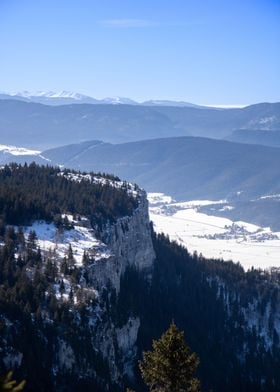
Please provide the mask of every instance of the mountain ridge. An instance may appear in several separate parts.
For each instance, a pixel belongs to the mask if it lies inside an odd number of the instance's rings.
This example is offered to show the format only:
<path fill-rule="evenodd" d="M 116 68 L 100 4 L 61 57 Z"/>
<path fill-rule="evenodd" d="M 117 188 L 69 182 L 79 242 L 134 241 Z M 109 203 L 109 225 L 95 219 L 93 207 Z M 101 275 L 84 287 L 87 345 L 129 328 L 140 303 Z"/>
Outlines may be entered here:
<path fill-rule="evenodd" d="M 249 145 L 198 137 L 186 136 L 182 137 L 166 138 L 120 144 L 100 143 L 92 142 L 95 149 L 94 154 L 90 153 L 91 142 L 83 143 L 45 151 L 41 154 L 54 163 L 78 168 L 82 170 L 91 170 L 96 166 L 100 171 L 114 172 L 125 179 L 137 182 L 149 191 L 157 190 L 179 199 L 194 198 L 225 198 L 242 188 L 242 182 L 239 178 L 250 182 L 244 187 L 243 192 L 248 186 L 248 191 L 251 197 L 258 196 L 258 183 L 252 183 L 254 177 L 259 178 L 259 173 L 270 172 L 268 178 L 275 175 L 275 186 L 271 192 L 277 193 L 280 185 L 276 174 L 280 169 L 280 160 L 278 148 L 255 145 Z M 220 186 L 211 186 L 214 177 L 219 180 Z M 77 148 L 80 152 L 77 160 L 73 155 Z M 188 179 L 188 186 L 184 185 L 184 179 Z M 63 155 L 67 161 L 58 160 Z M 176 184 L 170 185 L 176 178 Z M 236 180 L 232 179 L 239 173 Z M 62 155 L 67 151 L 70 154 Z M 210 189 L 205 186 L 209 183 Z M 262 161 L 256 165 L 257 160 Z M 261 195 L 266 192 L 259 191 Z M 177 189 L 180 182 L 180 190 Z"/>
<path fill-rule="evenodd" d="M 240 109 L 229 109 L 221 110 L 210 108 L 176 107 L 165 106 L 117 105 L 109 104 L 99 105 L 89 104 L 53 106 L 15 100 L 0 100 L 0 132 L 2 136 L 1 144 L 12 145 L 18 145 L 39 150 L 45 149 L 65 144 L 65 139 L 70 143 L 76 143 L 88 140 L 100 140 L 113 143 L 121 143 L 146 139 L 154 139 L 162 137 L 185 136 L 200 136 L 220 139 L 228 136 L 236 129 L 263 129 L 276 130 L 280 128 L 280 103 L 272 104 L 259 104 Z"/>
<path fill-rule="evenodd" d="M 127 104 L 131 105 L 154 106 L 168 106 L 191 107 L 196 107 L 198 108 L 203 106 L 183 101 L 159 100 L 149 100 L 140 102 L 124 97 L 108 97 L 101 99 L 96 99 L 91 96 L 70 91 L 53 91 L 40 91 L 32 93 L 28 91 L 18 92 L 12 93 L 0 92 L 0 99 L 17 99 L 22 100 L 26 102 L 32 102 L 45 104 L 50 105 L 79 104 L 87 103 L 90 104 L 114 104 L 118 105 Z"/>

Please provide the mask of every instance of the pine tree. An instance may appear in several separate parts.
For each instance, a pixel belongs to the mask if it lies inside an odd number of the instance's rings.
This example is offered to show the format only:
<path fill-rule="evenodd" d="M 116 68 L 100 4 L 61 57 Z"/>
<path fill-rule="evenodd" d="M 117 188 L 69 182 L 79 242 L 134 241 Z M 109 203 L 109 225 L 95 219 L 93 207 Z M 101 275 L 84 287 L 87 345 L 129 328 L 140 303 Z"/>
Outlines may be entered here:
<path fill-rule="evenodd" d="M 84 251 L 83 258 L 82 257 L 82 262 L 85 267 L 88 266 L 88 265 L 90 261 L 90 259 L 86 251 Z"/>
<path fill-rule="evenodd" d="M 191 352 L 184 339 L 184 332 L 180 332 L 173 322 L 165 333 L 161 337 L 158 341 L 153 341 L 153 351 L 143 353 L 143 361 L 140 362 L 139 365 L 144 382 L 148 385 L 150 391 L 159 392 L 198 392 L 200 389 L 200 384 L 198 379 L 193 377 L 199 363 L 199 360 L 196 354 Z"/>

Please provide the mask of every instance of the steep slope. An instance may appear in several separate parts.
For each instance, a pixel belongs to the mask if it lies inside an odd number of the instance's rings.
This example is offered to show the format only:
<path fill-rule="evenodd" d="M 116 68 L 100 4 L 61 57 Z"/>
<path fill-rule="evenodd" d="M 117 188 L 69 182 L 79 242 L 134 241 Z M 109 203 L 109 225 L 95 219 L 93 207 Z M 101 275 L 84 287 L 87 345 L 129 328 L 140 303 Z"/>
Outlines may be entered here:
<path fill-rule="evenodd" d="M 244 271 L 240 266 L 215 260 L 209 260 L 193 255 L 161 235 L 156 237 L 149 224 L 146 197 L 144 191 L 115 177 L 81 173 L 51 168 L 40 168 L 34 164 L 29 167 L 13 165 L 0 169 L 0 206 L 1 222 L 0 231 L 0 372 L 14 367 L 17 377 L 27 379 L 27 391 L 78 391 L 121 392 L 129 385 L 139 392 L 144 390 L 135 367 L 143 349 L 149 349 L 153 339 L 158 337 L 173 319 L 185 331 L 188 342 L 201 358 L 200 375 L 204 391 L 212 389 L 218 392 L 258 392 L 277 391 L 280 386 L 279 371 L 280 301 L 279 272 Z M 85 250 L 81 259 L 79 249 Z"/>
<path fill-rule="evenodd" d="M 139 327 L 139 317 L 128 317 L 119 329 L 112 321 L 110 303 L 120 290 L 121 279 L 127 268 L 133 268 L 146 275 L 150 274 L 155 256 L 152 244 L 148 215 L 148 206 L 144 191 L 115 177 L 92 174 L 83 175 L 79 173 L 50 168 L 40 168 L 34 164 L 29 167 L 12 165 L 1 168 L 0 209 L 1 222 L 0 233 L 1 242 L 0 249 L 0 314 L 1 336 L 0 369 L 18 368 L 20 373 L 29 380 L 29 390 L 76 390 L 83 387 L 89 390 L 93 387 L 103 391 L 119 389 L 125 375 L 131 373 L 131 364 L 137 352 L 135 344 Z M 38 364 L 34 359 L 39 358 Z M 30 353 L 31 346 L 33 358 Z"/>

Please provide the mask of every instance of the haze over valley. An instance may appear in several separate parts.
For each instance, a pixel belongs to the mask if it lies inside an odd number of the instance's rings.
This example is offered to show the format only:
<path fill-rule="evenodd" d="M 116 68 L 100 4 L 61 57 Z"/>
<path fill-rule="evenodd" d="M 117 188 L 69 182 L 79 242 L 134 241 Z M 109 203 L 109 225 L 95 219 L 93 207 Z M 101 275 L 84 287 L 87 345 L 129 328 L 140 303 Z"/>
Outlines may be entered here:
<path fill-rule="evenodd" d="M 0 109 L 7 119 L 0 124 L 8 130 L 4 139 L 10 144 L 0 146 L 0 160 L 2 164 L 15 161 L 20 163 L 33 162 L 86 171 L 96 171 L 114 174 L 125 180 L 137 183 L 148 192 L 169 195 L 174 199 L 170 206 L 164 203 L 156 209 L 152 205 L 150 211 L 156 230 L 162 231 L 192 251 L 202 252 L 204 256 L 215 257 L 242 263 L 245 268 L 256 267 L 266 268 L 278 266 L 280 226 L 279 220 L 280 208 L 279 198 L 280 190 L 280 157 L 277 140 L 280 109 L 279 104 L 260 104 L 242 109 L 214 109 L 159 105 L 151 108 L 145 105 L 121 103 L 86 104 L 59 106 L 58 102 L 62 97 L 50 96 L 49 100 L 55 99 L 54 107 L 18 101 L 15 96 L 12 100 L 0 99 Z M 202 200 L 196 206 L 181 213 L 198 214 L 199 219 L 189 219 L 187 231 L 184 238 L 185 223 L 176 221 L 177 208 L 175 203 L 193 202 L 193 200 Z M 191 235 L 187 233 L 194 231 L 202 216 L 202 235 Z M 12 142 L 21 138 L 25 140 L 24 147 L 12 147 Z M 217 232 L 203 232 L 208 224 L 219 227 Z M 77 143 L 57 146 L 58 142 L 66 139 Z M 42 150 L 44 137 L 53 148 Z M 94 141 L 80 141 L 90 136 Z M 140 136 L 146 140 L 132 141 Z M 255 229 L 247 232 L 247 225 Z M 244 221 L 245 228 L 237 222 Z M 39 122 L 44 126 L 34 127 Z M 208 223 L 208 217 L 212 219 L 212 223 Z"/>

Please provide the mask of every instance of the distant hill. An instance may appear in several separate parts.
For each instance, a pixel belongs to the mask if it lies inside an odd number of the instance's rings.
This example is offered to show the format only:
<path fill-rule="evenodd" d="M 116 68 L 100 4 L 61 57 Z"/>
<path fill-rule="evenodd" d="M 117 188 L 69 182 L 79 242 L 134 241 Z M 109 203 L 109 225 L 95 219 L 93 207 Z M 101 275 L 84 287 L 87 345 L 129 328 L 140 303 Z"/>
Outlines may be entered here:
<path fill-rule="evenodd" d="M 150 106 L 162 106 L 167 107 L 165 106 L 174 107 L 183 107 L 202 108 L 206 108 L 206 106 L 199 105 L 188 102 L 183 101 L 179 101 L 161 100 L 149 100 L 141 103 L 141 105 Z"/>
<path fill-rule="evenodd" d="M 113 143 L 121 143 L 140 140 L 189 135 L 216 138 L 225 138 L 237 129 L 280 130 L 280 103 L 255 105 L 240 109 L 226 109 L 204 108 L 160 106 L 123 105 L 107 104 L 75 104 L 60 106 L 51 106 L 12 99 L 8 100 L 2 99 L 0 103 L 0 126 L 1 144 L 18 145 L 29 148 L 44 149 L 69 143 L 76 143 L 88 140 L 102 140 Z"/>
<path fill-rule="evenodd" d="M 194 136 L 210 137 L 219 138 L 223 138 L 227 136 L 237 129 L 258 130 L 280 130 L 280 103 L 259 103 L 259 104 L 248 106 L 244 108 L 225 109 L 209 108 L 198 109 L 196 108 L 162 107 L 158 107 L 156 108 L 159 113 L 164 113 L 171 120 L 175 123 L 178 128 L 183 130 Z"/>
<path fill-rule="evenodd" d="M 0 127 L 1 143 L 6 144 L 19 145 L 25 147 L 40 149 L 62 145 L 66 143 L 74 143 L 94 139 L 99 139 L 116 143 L 120 142 L 137 140 L 144 138 L 166 137 L 174 133 L 178 135 L 183 133 L 183 131 L 177 130 L 175 124 L 166 116 L 150 107 L 127 105 L 94 105 L 88 104 L 56 106 L 50 106 L 34 103 L 29 103 L 13 100 L 0 100 Z"/>
<path fill-rule="evenodd" d="M 134 181 L 149 191 L 163 192 L 181 200 L 200 198 L 216 199 L 227 198 L 235 198 L 238 193 L 240 198 L 245 199 L 272 193 L 280 193 L 280 156 L 278 148 L 242 144 L 196 137 L 178 137 L 119 144 L 115 145 L 93 141 L 49 150 L 42 152 L 42 156 L 54 163 L 82 170 L 92 170 L 112 173 L 130 181 Z"/>
<path fill-rule="evenodd" d="M 280 130 L 269 131 L 265 130 L 245 130 L 241 129 L 243 130 L 237 130 L 235 131 L 227 137 L 226 136 L 226 140 L 235 142 L 251 144 L 258 144 L 268 146 L 276 147 L 280 147 Z"/>

